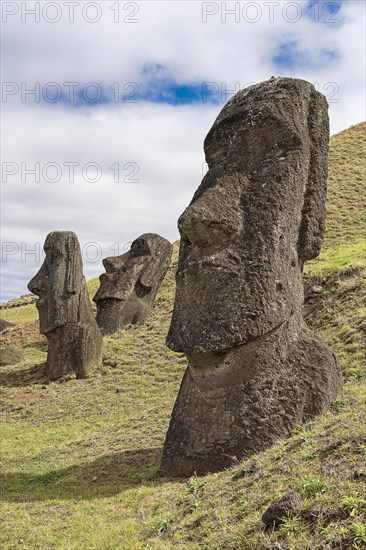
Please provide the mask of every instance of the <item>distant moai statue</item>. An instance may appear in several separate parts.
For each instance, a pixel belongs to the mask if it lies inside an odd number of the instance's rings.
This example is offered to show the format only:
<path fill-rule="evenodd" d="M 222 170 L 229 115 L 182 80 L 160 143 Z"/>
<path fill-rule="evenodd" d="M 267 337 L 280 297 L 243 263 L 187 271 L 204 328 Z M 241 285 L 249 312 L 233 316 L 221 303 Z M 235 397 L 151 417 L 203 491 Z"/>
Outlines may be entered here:
<path fill-rule="evenodd" d="M 129 325 L 141 322 L 151 314 L 156 295 L 170 264 L 173 248 L 171 242 L 156 234 L 149 233 L 142 235 L 134 240 L 129 251 L 120 256 L 104 258 L 103 262 L 106 272 L 100 276 L 100 286 L 93 299 L 97 306 L 97 322 L 103 334 L 111 334 Z"/>
<path fill-rule="evenodd" d="M 45 259 L 39 271 L 28 284 L 29 290 L 39 297 L 36 305 L 39 313 L 40 332 L 46 335 L 48 342 L 47 373 L 50 380 L 55 380 L 74 372 L 77 378 L 86 378 L 102 361 L 102 354 L 103 342 L 101 334 L 94 317 L 82 267 L 82 257 L 79 243 L 76 234 L 72 232 L 53 231 L 47 236 L 44 245 Z"/>
<path fill-rule="evenodd" d="M 184 476 L 217 471 L 269 446 L 278 439 L 289 435 L 292 428 L 322 412 L 342 392 L 341 373 L 335 354 L 305 324 L 302 317 L 303 291 L 302 273 L 304 262 L 319 255 L 324 233 L 329 127 L 326 99 L 309 82 L 288 78 L 273 78 L 237 93 L 223 108 L 205 139 L 204 148 L 209 170 L 178 222 L 181 237 L 175 303 L 167 344 L 174 351 L 187 353 L 188 365 L 173 411 L 164 447 L 162 470 L 172 475 Z"/>

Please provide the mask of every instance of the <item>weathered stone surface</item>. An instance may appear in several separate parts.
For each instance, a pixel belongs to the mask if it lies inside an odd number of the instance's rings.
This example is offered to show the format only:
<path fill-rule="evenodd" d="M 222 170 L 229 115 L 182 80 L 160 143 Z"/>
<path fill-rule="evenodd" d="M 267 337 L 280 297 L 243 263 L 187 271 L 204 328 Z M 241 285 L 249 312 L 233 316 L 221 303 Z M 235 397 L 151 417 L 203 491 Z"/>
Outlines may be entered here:
<path fill-rule="evenodd" d="M 130 251 L 120 256 L 107 258 L 102 261 L 107 273 L 100 275 L 100 287 L 93 299 L 97 305 L 97 322 L 103 334 L 111 334 L 128 325 L 137 323 L 142 321 L 151 314 L 156 295 L 170 264 L 173 247 L 171 243 L 157 234 L 143 234 L 132 243 Z"/>
<path fill-rule="evenodd" d="M 289 516 L 293 516 L 297 515 L 300 511 L 302 506 L 303 500 L 302 495 L 295 491 L 290 491 L 282 497 L 276 501 L 266 510 L 262 516 L 262 521 L 267 527 L 271 527 L 279 525 L 285 518 Z"/>
<path fill-rule="evenodd" d="M 166 345 L 176 352 L 186 352 L 189 363 L 173 412 L 164 448 L 162 470 L 174 475 L 188 475 L 218 470 L 271 444 L 277 439 L 288 435 L 292 427 L 323 411 L 341 392 L 340 368 L 332 351 L 305 326 L 301 314 L 303 299 L 302 269 L 305 260 L 315 257 L 320 251 L 325 225 L 325 203 L 329 130 L 326 98 L 306 81 L 278 77 L 240 91 L 224 106 L 205 140 L 205 152 L 209 170 L 178 223 L 181 239 L 174 310 Z"/>
<path fill-rule="evenodd" d="M 16 364 L 24 359 L 24 355 L 22 350 L 11 345 L 7 344 L 8 345 L 0 345 L 0 366 L 12 365 Z"/>
<path fill-rule="evenodd" d="M 15 326 L 14 324 L 3 319 L 0 319 L 0 332 L 4 331 L 5 330 L 14 326 Z"/>
<path fill-rule="evenodd" d="M 39 313 L 40 332 L 46 335 L 48 342 L 47 370 L 48 376 L 51 380 L 57 379 L 74 372 L 77 378 L 85 378 L 101 363 L 103 342 L 101 334 L 94 317 L 82 269 L 82 259 L 80 247 L 76 234 L 72 232 L 54 231 L 47 236 L 44 247 L 46 257 L 40 270 L 28 285 L 29 290 L 39 297 L 36 305 Z"/>

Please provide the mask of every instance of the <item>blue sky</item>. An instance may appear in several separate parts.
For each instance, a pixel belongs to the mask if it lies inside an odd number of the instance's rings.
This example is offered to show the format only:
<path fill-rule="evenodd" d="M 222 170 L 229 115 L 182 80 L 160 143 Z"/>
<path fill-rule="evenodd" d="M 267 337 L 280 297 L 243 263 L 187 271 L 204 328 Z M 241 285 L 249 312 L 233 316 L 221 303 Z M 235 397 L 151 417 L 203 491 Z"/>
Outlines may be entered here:
<path fill-rule="evenodd" d="M 331 65 L 337 63 L 341 54 L 339 50 L 323 49 L 318 50 L 315 55 L 310 51 L 305 49 L 301 49 L 301 44 L 296 40 L 290 40 L 279 44 L 278 48 L 273 57 L 273 62 L 278 70 L 290 71 L 293 72 L 306 68 L 320 69 L 321 68 L 325 70 L 329 69 Z"/>
<path fill-rule="evenodd" d="M 328 25 L 328 23 L 332 23 L 333 19 L 337 19 L 338 17 L 342 18 L 342 4 L 344 4 L 344 0 L 337 0 L 333 1 L 327 0 L 308 0 L 307 5 L 305 9 L 307 13 L 311 20 L 314 20 L 314 13 L 319 14 L 319 18 L 321 21 L 321 14 L 326 15 L 325 21 Z"/>
<path fill-rule="evenodd" d="M 75 101 L 70 101 L 70 95 L 68 90 L 59 95 L 57 88 L 50 88 L 47 92 L 46 98 L 42 97 L 41 101 L 44 103 L 60 103 L 73 108 L 78 108 L 87 106 L 92 107 L 98 105 L 110 104 L 118 102 L 139 102 L 143 101 L 155 103 L 165 103 L 171 105 L 184 105 L 189 104 L 202 103 L 204 97 L 206 102 L 217 104 L 220 102 L 220 91 L 208 86 L 211 83 L 199 82 L 188 82 L 182 83 L 175 81 L 173 77 L 169 77 L 163 74 L 157 75 L 142 70 L 143 77 L 138 83 L 134 81 L 126 90 L 120 89 L 118 94 L 117 87 L 106 86 L 101 82 L 96 82 L 85 92 L 81 86 L 75 88 Z M 167 69 L 165 73 L 170 73 Z"/>

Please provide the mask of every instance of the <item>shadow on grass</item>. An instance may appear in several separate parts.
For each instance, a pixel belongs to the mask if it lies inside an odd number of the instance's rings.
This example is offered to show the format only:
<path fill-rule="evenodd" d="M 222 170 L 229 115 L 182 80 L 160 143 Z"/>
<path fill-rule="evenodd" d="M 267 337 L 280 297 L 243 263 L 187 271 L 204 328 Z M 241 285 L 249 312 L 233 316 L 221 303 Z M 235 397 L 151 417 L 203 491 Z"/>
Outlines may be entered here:
<path fill-rule="evenodd" d="M 11 502 L 29 502 L 51 500 L 88 500 L 113 496 L 131 487 L 152 483 L 159 486 L 167 481 L 158 476 L 158 471 L 162 452 L 161 448 L 129 450 L 111 455 L 102 456 L 93 461 L 38 475 L 22 472 L 0 473 L 0 501 Z"/>
<path fill-rule="evenodd" d="M 12 387 L 24 387 L 37 384 L 47 383 L 47 378 L 45 374 L 45 363 L 41 363 L 33 366 L 11 366 L 1 367 L 0 372 L 0 386 L 11 388 Z"/>

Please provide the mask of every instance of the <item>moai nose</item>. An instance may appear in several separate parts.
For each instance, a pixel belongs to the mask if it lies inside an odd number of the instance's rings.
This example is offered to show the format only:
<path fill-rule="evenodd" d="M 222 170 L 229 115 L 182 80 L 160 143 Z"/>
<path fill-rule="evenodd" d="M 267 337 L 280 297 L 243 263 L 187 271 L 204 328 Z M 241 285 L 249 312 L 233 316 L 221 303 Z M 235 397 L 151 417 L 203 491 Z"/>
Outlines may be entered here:
<path fill-rule="evenodd" d="M 115 272 L 120 268 L 121 264 L 121 256 L 112 256 L 104 259 L 103 260 L 103 264 L 107 273 L 110 273 Z"/>
<path fill-rule="evenodd" d="M 214 230 L 213 225 L 214 221 L 210 217 L 205 215 L 204 209 L 190 207 L 182 214 L 178 221 L 178 227 L 182 238 L 187 240 L 192 244 L 203 246 L 210 243 L 213 238 L 213 232 Z"/>
<path fill-rule="evenodd" d="M 31 292 L 37 296 L 41 296 L 45 291 L 46 281 L 47 277 L 44 271 L 42 266 L 41 268 L 38 272 L 29 282 L 27 286 L 30 291 Z"/>
<path fill-rule="evenodd" d="M 199 246 L 216 245 L 231 239 L 235 235 L 237 235 L 240 229 L 236 219 L 231 215 L 226 203 L 229 202 L 224 193 L 219 189 L 211 189 L 206 191 L 203 195 L 187 208 L 180 217 L 178 221 L 178 227 L 182 238 L 187 240 L 192 244 Z"/>

